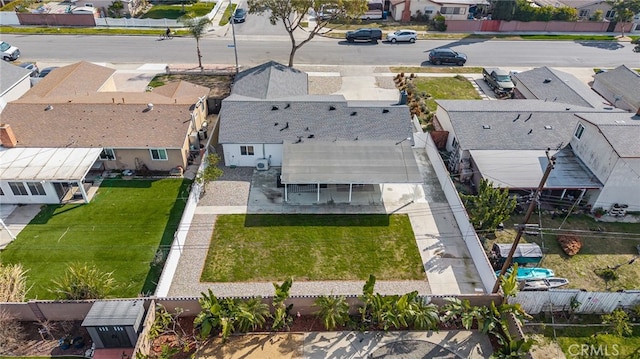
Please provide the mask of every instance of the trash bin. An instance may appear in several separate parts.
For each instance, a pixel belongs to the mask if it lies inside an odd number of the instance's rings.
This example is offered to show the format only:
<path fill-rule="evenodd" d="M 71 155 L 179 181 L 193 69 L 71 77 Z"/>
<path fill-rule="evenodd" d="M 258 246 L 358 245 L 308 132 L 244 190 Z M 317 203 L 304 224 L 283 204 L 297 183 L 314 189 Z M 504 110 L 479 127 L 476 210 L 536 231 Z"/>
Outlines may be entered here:
<path fill-rule="evenodd" d="M 400 95 L 398 104 L 401 105 L 406 105 L 408 100 L 408 95 L 406 91 L 405 90 L 401 90 L 403 91 L 400 91 Z"/>

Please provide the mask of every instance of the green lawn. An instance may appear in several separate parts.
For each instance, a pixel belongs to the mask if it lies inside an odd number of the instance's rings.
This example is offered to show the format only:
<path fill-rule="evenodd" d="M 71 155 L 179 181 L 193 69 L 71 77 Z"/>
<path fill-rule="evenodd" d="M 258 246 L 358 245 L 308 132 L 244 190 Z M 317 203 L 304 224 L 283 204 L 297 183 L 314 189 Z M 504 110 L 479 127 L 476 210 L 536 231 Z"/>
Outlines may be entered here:
<path fill-rule="evenodd" d="M 114 296 L 128 298 L 135 297 L 140 293 L 152 293 L 162 268 L 150 265 L 160 245 L 167 250 L 183 211 L 189 182 L 175 179 L 157 180 L 105 180 L 91 203 L 84 205 L 57 205 L 45 206 L 39 214 L 0 255 L 2 263 L 21 263 L 28 271 L 29 285 L 33 286 L 27 298 L 54 299 L 49 291 L 51 280 L 59 278 L 71 262 L 90 262 L 105 271 L 112 272 L 120 287 Z"/>
<path fill-rule="evenodd" d="M 481 99 L 481 98 L 477 91 L 469 81 L 469 80 L 462 76 L 458 75 L 453 77 L 419 77 L 413 80 L 419 92 L 426 92 L 432 97 L 426 100 L 427 105 L 430 111 L 434 111 L 438 108 L 435 100 L 440 99 L 456 99 L 465 100 Z"/>
<path fill-rule="evenodd" d="M 637 358 L 637 356 L 629 356 L 633 353 L 640 354 L 636 352 L 640 349 L 640 326 L 633 326 L 633 337 L 620 337 L 610 334 L 598 334 L 606 331 L 608 327 L 574 327 L 556 328 L 556 341 L 561 347 L 567 358 L 574 358 L 582 345 L 592 346 L 597 350 L 600 345 L 603 355 L 605 347 L 607 350 L 607 358 Z M 547 327 L 544 331 L 544 336 L 553 340 L 553 328 Z M 602 356 L 592 355 L 587 357 L 606 357 Z M 595 338 L 591 336 L 597 334 Z"/>
<path fill-rule="evenodd" d="M 231 3 L 225 10 L 219 23 L 219 26 L 223 26 L 228 24 L 230 18 L 234 13 L 237 6 L 237 4 Z"/>
<path fill-rule="evenodd" d="M 216 4 L 212 2 L 198 2 L 190 5 L 155 5 L 146 13 L 141 16 L 141 18 L 162 19 L 164 18 L 169 19 L 177 19 L 185 15 L 192 18 L 204 16 L 210 12 Z"/>
<path fill-rule="evenodd" d="M 609 290 L 614 291 L 620 289 L 636 289 L 640 287 L 640 261 L 635 261 L 632 265 L 625 264 L 638 255 L 636 245 L 640 244 L 640 224 L 630 223 L 614 223 L 596 222 L 589 216 L 575 216 L 569 218 L 561 228 L 566 229 L 585 231 L 577 234 L 583 240 L 583 246 L 579 253 L 572 257 L 565 255 L 558 243 L 555 235 L 549 231 L 544 231 L 543 239 L 538 236 L 524 235 L 523 242 L 535 242 L 542 246 L 544 241 L 545 254 L 540 266 L 553 269 L 557 277 L 563 277 L 570 280 L 569 286 L 562 288 L 575 288 L 596 291 L 603 291 L 607 289 L 605 282 L 593 272 L 597 269 L 624 264 L 615 272 L 619 275 L 619 279 L 611 283 Z M 516 233 L 513 225 L 522 221 L 523 216 L 513 216 L 509 221 L 505 221 L 505 231 L 497 232 L 497 241 L 503 243 L 512 243 Z M 552 219 L 550 215 L 543 215 L 542 220 L 542 228 L 558 228 L 562 222 L 563 218 Z M 611 235 L 604 232 L 619 232 L 621 235 Z M 493 242 L 488 240 L 485 247 L 490 248 Z"/>
<path fill-rule="evenodd" d="M 314 280 L 366 280 L 371 273 L 381 280 L 417 280 L 426 278 L 408 216 L 402 215 L 218 215 L 201 280 L 206 282 L 279 281 L 290 275 L 295 281 Z"/>
<path fill-rule="evenodd" d="M 415 73 L 456 73 L 454 74 L 463 73 L 482 73 L 482 67 L 458 67 L 460 66 L 452 67 L 423 67 L 401 66 L 393 66 L 388 69 L 394 73 L 400 73 L 402 72 L 406 74 Z"/>

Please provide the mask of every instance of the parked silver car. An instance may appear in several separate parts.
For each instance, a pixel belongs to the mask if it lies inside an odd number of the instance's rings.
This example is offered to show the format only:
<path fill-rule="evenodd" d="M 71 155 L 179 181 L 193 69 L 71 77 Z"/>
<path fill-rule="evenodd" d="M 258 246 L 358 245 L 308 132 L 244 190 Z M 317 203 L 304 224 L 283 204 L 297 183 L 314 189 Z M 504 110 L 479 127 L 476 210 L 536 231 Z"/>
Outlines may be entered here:
<path fill-rule="evenodd" d="M 393 33 L 387 34 L 386 39 L 386 41 L 394 43 L 397 42 L 409 42 L 414 43 L 417 39 L 417 32 L 412 30 L 399 30 Z"/>

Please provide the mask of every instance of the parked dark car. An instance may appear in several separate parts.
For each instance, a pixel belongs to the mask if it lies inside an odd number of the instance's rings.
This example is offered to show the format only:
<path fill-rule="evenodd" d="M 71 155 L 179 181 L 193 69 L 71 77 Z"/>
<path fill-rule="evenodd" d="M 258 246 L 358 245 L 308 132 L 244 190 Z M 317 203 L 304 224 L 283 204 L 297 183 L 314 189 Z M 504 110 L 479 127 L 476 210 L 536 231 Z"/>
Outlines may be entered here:
<path fill-rule="evenodd" d="M 439 65 L 445 63 L 451 64 L 455 64 L 461 66 L 465 64 L 467 60 L 467 56 L 465 54 L 456 52 L 449 48 L 438 48 L 430 51 L 429 56 L 429 60 L 432 64 Z"/>
<path fill-rule="evenodd" d="M 45 77 L 52 71 L 58 68 L 59 67 L 48 67 L 41 70 L 38 77 L 40 78 L 44 78 Z"/>
<path fill-rule="evenodd" d="M 36 63 L 30 62 L 24 62 L 26 63 L 21 63 L 19 66 L 30 71 L 31 71 L 30 76 L 31 77 L 38 77 L 39 73 L 39 69 Z"/>
<path fill-rule="evenodd" d="M 367 41 L 375 43 L 382 39 L 382 31 L 377 28 L 363 28 L 356 30 L 352 31 L 348 31 L 345 35 L 345 37 L 348 42 L 361 41 Z"/>
<path fill-rule="evenodd" d="M 233 15 L 232 19 L 234 23 L 238 23 L 245 22 L 247 14 L 246 10 L 242 8 L 236 8 L 236 9 Z"/>

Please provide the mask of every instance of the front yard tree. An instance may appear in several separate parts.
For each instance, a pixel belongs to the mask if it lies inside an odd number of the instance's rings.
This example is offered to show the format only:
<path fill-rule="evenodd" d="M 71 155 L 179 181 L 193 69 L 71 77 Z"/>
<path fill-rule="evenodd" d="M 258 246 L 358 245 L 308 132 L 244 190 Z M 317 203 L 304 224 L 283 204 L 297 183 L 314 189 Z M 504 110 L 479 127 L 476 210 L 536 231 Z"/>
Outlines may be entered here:
<path fill-rule="evenodd" d="M 292 68 L 296 51 L 311 40 L 324 29 L 328 27 L 330 20 L 338 18 L 344 19 L 353 18 L 357 18 L 365 12 L 367 8 L 367 0 L 248 0 L 249 13 L 256 14 L 268 13 L 270 22 L 273 25 L 281 23 L 289 35 L 292 47 L 290 53 L 288 66 Z M 294 34 L 298 29 L 302 30 L 301 23 L 306 21 L 306 16 L 309 11 L 313 11 L 316 15 L 322 12 L 323 9 L 332 9 L 330 17 L 316 18 L 314 27 L 308 30 L 306 39 L 299 42 L 295 37 Z"/>
<path fill-rule="evenodd" d="M 509 196 L 508 189 L 504 188 L 494 188 L 492 182 L 482 178 L 477 195 L 463 195 L 463 199 L 473 226 L 477 230 L 495 231 L 499 224 L 509 218 L 516 205 L 516 199 Z"/>
<path fill-rule="evenodd" d="M 608 1 L 615 13 L 615 20 L 621 22 L 630 22 L 633 18 L 635 14 L 640 13 L 640 0 L 612 0 Z M 621 27 L 621 36 L 624 37 L 625 36 L 624 29 L 624 23 Z"/>
<path fill-rule="evenodd" d="M 197 51 L 198 63 L 200 69 L 203 70 L 202 61 L 202 56 L 199 44 L 200 39 L 202 38 L 208 25 L 211 23 L 211 20 L 205 16 L 205 17 L 198 18 L 194 19 L 190 18 L 185 18 L 180 20 L 181 23 L 184 24 L 190 34 L 195 38 Z"/>

